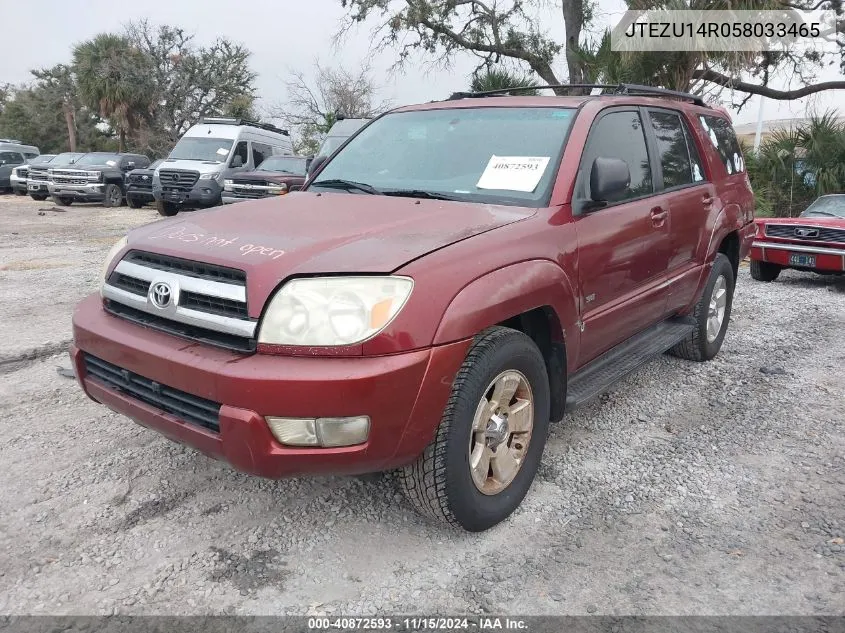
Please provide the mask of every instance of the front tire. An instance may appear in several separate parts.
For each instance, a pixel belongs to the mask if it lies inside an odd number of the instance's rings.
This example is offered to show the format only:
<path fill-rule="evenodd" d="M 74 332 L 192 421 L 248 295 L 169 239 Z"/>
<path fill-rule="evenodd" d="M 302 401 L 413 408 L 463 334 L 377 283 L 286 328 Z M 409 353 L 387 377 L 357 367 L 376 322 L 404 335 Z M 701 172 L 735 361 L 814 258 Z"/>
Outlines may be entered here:
<path fill-rule="evenodd" d="M 127 196 L 126 200 L 128 207 L 135 209 L 140 208 L 144 206 L 144 202 L 141 200 L 131 196 Z"/>
<path fill-rule="evenodd" d="M 156 201 L 156 207 L 159 214 L 163 216 L 168 217 L 175 216 L 179 212 L 179 208 L 176 204 L 164 201 Z"/>
<path fill-rule="evenodd" d="M 697 324 L 689 336 L 671 349 L 670 353 L 681 358 L 696 361 L 707 361 L 715 357 L 722 345 L 729 323 L 735 284 L 733 268 L 727 256 L 722 253 L 718 253 L 711 269 L 710 275 L 701 297 L 691 314 Z"/>
<path fill-rule="evenodd" d="M 417 461 L 399 472 L 400 487 L 412 504 L 421 514 L 473 532 L 486 530 L 507 518 L 520 504 L 527 493 L 536 474 L 548 434 L 550 411 L 550 389 L 544 359 L 536 344 L 522 332 L 503 327 L 493 327 L 477 336 L 453 383 L 451 395 L 434 438 Z"/>
<path fill-rule="evenodd" d="M 777 279 L 782 269 L 779 265 L 768 262 L 752 259 L 750 262 L 750 270 L 751 276 L 755 281 L 771 282 Z"/>
<path fill-rule="evenodd" d="M 113 184 L 107 184 L 104 188 L 103 194 L 104 194 L 103 206 L 109 208 L 119 207 L 122 206 L 123 200 L 123 193 L 119 185 Z"/>
<path fill-rule="evenodd" d="M 73 202 L 73 198 L 60 196 L 61 197 L 53 196 L 53 200 L 57 205 L 62 206 L 70 206 Z"/>

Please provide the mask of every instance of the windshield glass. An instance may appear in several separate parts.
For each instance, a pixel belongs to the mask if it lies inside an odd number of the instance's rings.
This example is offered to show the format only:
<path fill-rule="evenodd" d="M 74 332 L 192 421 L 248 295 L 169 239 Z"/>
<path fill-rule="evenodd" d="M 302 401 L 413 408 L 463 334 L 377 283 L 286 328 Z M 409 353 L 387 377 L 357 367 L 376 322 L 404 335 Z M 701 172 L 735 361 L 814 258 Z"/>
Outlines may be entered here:
<path fill-rule="evenodd" d="M 321 189 L 321 182 L 341 180 L 367 184 L 384 193 L 402 191 L 425 192 L 462 200 L 517 205 L 540 206 L 545 204 L 558 166 L 566 135 L 574 116 L 574 110 L 555 108 L 480 107 L 469 109 L 447 109 L 392 113 L 377 120 L 363 130 L 323 168 L 316 181 L 308 188 Z M 361 189 L 339 188 L 336 181 L 331 190 L 360 193 Z"/>
<path fill-rule="evenodd" d="M 72 163 L 84 155 L 80 153 L 64 153 L 57 156 L 50 161 L 51 166 L 60 165 L 67 165 Z"/>
<path fill-rule="evenodd" d="M 75 162 L 75 165 L 83 166 L 90 165 L 116 165 L 119 160 L 118 155 L 107 153 L 90 153 L 84 155 Z"/>
<path fill-rule="evenodd" d="M 833 195 L 821 197 L 817 199 L 802 213 L 800 217 L 829 217 L 833 216 L 845 218 L 845 194 L 841 195 Z"/>
<path fill-rule="evenodd" d="M 55 157 L 54 155 L 39 155 L 30 160 L 30 164 L 35 165 L 43 164 L 51 162 Z"/>
<path fill-rule="evenodd" d="M 169 159 L 206 161 L 219 163 L 223 162 L 227 159 L 233 143 L 231 139 L 210 138 L 198 137 L 182 137 L 178 142 L 170 154 Z"/>
<path fill-rule="evenodd" d="M 346 136 L 337 136 L 333 137 L 327 137 L 323 142 L 316 156 L 328 156 L 338 148 L 348 137 Z"/>
<path fill-rule="evenodd" d="M 306 161 L 304 158 L 292 157 L 271 157 L 263 161 L 258 168 L 259 171 L 268 171 L 288 174 L 300 176 L 304 176 L 306 172 Z"/>

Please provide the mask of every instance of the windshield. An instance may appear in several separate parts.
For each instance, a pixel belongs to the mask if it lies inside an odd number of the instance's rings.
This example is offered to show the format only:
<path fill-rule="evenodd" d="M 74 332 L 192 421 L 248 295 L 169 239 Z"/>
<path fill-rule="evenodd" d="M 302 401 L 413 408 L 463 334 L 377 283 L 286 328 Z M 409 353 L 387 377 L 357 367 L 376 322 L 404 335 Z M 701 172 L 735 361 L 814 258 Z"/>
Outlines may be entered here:
<path fill-rule="evenodd" d="M 300 176 L 305 176 L 306 172 L 306 161 L 304 158 L 292 157 L 283 157 L 279 156 L 268 158 L 261 163 L 257 169 L 260 171 L 266 171 L 282 173 Z"/>
<path fill-rule="evenodd" d="M 228 139 L 197 137 L 182 137 L 178 142 L 170 154 L 169 159 L 205 161 L 220 163 L 226 160 L 232 147 L 233 141 Z"/>
<path fill-rule="evenodd" d="M 349 136 L 335 136 L 333 137 L 327 137 L 323 142 L 316 156 L 319 157 L 324 156 L 328 156 L 334 152 Z"/>
<path fill-rule="evenodd" d="M 78 159 L 74 164 L 82 166 L 93 165 L 116 165 L 119 159 L 118 155 L 107 153 L 89 153 Z"/>
<path fill-rule="evenodd" d="M 29 161 L 31 165 L 37 165 L 42 164 L 49 163 L 56 157 L 53 155 L 40 155 L 35 157 Z"/>
<path fill-rule="evenodd" d="M 49 162 L 52 165 L 67 165 L 72 163 L 84 155 L 80 153 L 64 153 L 57 156 Z"/>
<path fill-rule="evenodd" d="M 845 218 L 845 194 L 841 195 L 835 195 L 825 196 L 818 198 L 802 213 L 800 217 L 832 217 L 832 216 Z"/>
<path fill-rule="evenodd" d="M 310 188 L 361 193 L 362 188 L 340 187 L 338 181 L 350 181 L 371 186 L 381 193 L 407 194 L 423 197 L 423 193 L 470 201 L 517 205 L 540 206 L 546 204 L 567 133 L 574 116 L 574 110 L 555 108 L 478 107 L 470 109 L 448 109 L 402 112 L 385 115 L 365 128 L 326 165 Z"/>

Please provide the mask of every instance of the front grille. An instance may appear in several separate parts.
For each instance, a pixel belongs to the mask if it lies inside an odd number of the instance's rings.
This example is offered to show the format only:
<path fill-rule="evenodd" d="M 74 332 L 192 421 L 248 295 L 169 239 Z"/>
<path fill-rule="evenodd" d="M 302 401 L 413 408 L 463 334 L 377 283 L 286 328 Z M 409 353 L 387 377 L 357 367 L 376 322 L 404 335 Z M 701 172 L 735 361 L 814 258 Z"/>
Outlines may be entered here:
<path fill-rule="evenodd" d="M 233 185 L 232 190 L 233 195 L 241 198 L 256 199 L 261 198 L 268 197 L 269 194 L 265 191 L 250 189 L 245 189 L 236 185 Z"/>
<path fill-rule="evenodd" d="M 118 273 L 114 273 L 109 279 L 109 283 L 114 286 L 141 296 L 146 296 L 148 292 L 150 283 L 149 282 Z"/>
<path fill-rule="evenodd" d="M 766 235 L 770 237 L 777 237 L 786 239 L 806 241 L 823 242 L 845 243 L 845 229 L 830 228 L 821 226 L 801 225 L 775 224 L 766 224 Z M 796 230 L 801 231 L 811 231 L 810 235 L 803 236 L 796 233 Z"/>
<path fill-rule="evenodd" d="M 33 168 L 29 170 L 28 178 L 35 180 L 48 180 L 48 174 L 47 170 L 37 169 Z"/>
<path fill-rule="evenodd" d="M 190 191 L 197 181 L 199 177 L 199 172 L 195 171 L 191 171 L 170 169 L 161 169 L 159 172 L 159 179 L 163 189 L 168 190 Z"/>
<path fill-rule="evenodd" d="M 272 184 L 263 179 L 233 179 L 233 186 L 244 185 L 268 186 Z"/>
<path fill-rule="evenodd" d="M 152 190 L 152 180 L 149 175 L 131 174 L 127 177 L 129 182 L 135 189 L 139 189 Z"/>
<path fill-rule="evenodd" d="M 223 316 L 246 319 L 248 315 L 246 304 L 218 297 L 216 297 L 189 292 L 182 292 L 180 296 L 180 305 L 189 308 L 213 314 L 218 314 Z"/>
<path fill-rule="evenodd" d="M 86 178 L 76 178 L 67 176 L 53 175 L 53 182 L 56 184 L 79 185 L 87 185 L 91 182 Z"/>
<path fill-rule="evenodd" d="M 206 263 L 192 261 L 174 257 L 138 251 L 132 251 L 123 260 L 151 268 L 212 281 L 244 286 L 246 285 L 246 275 L 244 271 Z"/>
<path fill-rule="evenodd" d="M 221 404 L 161 384 L 89 354 L 83 353 L 84 364 L 87 374 L 111 388 L 129 395 L 189 423 L 214 431 L 219 433 L 219 415 Z"/>
<path fill-rule="evenodd" d="M 254 338 L 249 338 L 233 335 L 179 322 L 142 311 L 112 300 L 106 300 L 104 304 L 107 312 L 140 325 L 194 341 L 240 352 L 253 353 L 256 349 L 256 342 Z"/>

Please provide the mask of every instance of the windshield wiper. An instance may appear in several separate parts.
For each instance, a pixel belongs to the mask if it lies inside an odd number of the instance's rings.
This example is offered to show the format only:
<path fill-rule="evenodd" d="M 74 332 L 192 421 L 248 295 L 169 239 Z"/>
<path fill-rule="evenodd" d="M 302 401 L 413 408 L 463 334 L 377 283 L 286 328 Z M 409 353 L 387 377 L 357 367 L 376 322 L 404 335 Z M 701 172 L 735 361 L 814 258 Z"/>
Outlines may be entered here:
<path fill-rule="evenodd" d="M 324 180 L 318 181 L 312 183 L 311 186 L 322 187 L 332 189 L 357 190 L 373 195 L 381 195 L 384 193 L 369 184 L 343 179 L 328 179 Z"/>
<path fill-rule="evenodd" d="M 382 191 L 383 195 L 391 196 L 417 198 L 452 201 L 463 201 L 462 198 L 445 194 L 423 190 L 410 189 L 406 190 L 398 189 L 396 190 L 388 190 Z"/>

